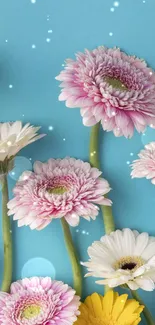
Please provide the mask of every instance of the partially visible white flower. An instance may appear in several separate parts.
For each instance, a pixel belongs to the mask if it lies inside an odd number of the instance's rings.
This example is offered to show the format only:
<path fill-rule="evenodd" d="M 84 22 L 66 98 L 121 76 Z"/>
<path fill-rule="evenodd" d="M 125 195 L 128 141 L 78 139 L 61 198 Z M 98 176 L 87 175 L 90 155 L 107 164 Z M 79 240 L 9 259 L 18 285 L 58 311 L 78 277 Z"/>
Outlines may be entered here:
<path fill-rule="evenodd" d="M 133 161 L 133 162 L 131 165 L 132 169 L 131 176 L 133 178 L 143 178 L 150 179 L 153 184 L 155 184 L 155 142 L 148 143 L 150 144 L 145 145 L 144 149 L 142 149 L 138 155 L 139 157 L 139 159 Z"/>
<path fill-rule="evenodd" d="M 137 231 L 133 231 L 129 229 L 125 229 L 121 230 L 117 230 L 109 235 L 103 236 L 100 241 L 94 242 L 88 249 L 88 253 L 90 258 L 88 262 L 81 263 L 88 268 L 89 273 L 86 274 L 86 276 L 91 276 L 103 279 L 95 282 L 102 285 L 107 285 L 112 288 L 121 285 L 127 284 L 132 290 L 136 290 L 140 288 L 146 291 L 151 291 L 155 289 L 155 238 L 150 236 L 146 233 L 141 233 L 141 234 Z"/>
<path fill-rule="evenodd" d="M 37 133 L 40 128 L 41 127 L 36 127 L 32 126 L 28 123 L 23 127 L 22 128 L 22 123 L 21 121 L 18 121 L 14 122 L 0 123 L 0 162 L 3 162 L 4 160 L 14 156 L 23 148 L 29 144 L 45 136 L 44 134 L 38 135 Z"/>

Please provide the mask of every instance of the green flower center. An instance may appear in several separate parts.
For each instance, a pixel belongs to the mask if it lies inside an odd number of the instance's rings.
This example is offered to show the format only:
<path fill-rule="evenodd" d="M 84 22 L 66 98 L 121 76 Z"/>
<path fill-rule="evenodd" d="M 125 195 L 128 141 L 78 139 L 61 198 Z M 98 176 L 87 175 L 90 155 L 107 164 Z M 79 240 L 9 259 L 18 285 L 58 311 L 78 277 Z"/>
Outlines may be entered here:
<path fill-rule="evenodd" d="M 41 310 L 41 307 L 37 305 L 29 305 L 31 306 L 27 306 L 23 311 L 21 317 L 23 318 L 30 319 L 35 317 L 39 315 Z"/>
<path fill-rule="evenodd" d="M 104 79 L 109 85 L 110 86 L 111 86 L 116 89 L 124 91 L 128 90 L 128 89 L 119 79 L 110 77 L 105 77 Z"/>
<path fill-rule="evenodd" d="M 62 185 L 58 186 L 57 186 L 53 188 L 48 188 L 47 192 L 48 190 L 48 193 L 57 195 L 61 195 L 67 192 L 69 190 L 64 186 L 60 186 Z"/>

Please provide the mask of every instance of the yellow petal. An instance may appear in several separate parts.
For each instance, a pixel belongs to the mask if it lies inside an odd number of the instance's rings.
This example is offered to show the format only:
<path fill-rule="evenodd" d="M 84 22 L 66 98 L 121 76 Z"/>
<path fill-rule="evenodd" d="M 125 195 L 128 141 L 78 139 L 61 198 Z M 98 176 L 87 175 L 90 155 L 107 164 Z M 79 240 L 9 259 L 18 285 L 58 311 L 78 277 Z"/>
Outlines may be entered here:
<path fill-rule="evenodd" d="M 133 324 L 131 323 L 137 320 L 137 316 L 136 312 L 134 315 L 135 310 L 139 307 L 139 303 L 135 300 L 128 300 L 126 303 L 126 305 L 123 311 L 119 317 L 118 320 L 121 324 L 122 321 L 122 323 L 126 323 L 127 320 L 128 322 L 128 324 Z"/>
<path fill-rule="evenodd" d="M 102 311 L 102 303 L 100 295 L 96 293 L 95 293 L 91 295 L 91 298 L 93 306 L 95 317 L 99 317 L 101 315 Z"/>
<path fill-rule="evenodd" d="M 116 300 L 114 304 L 112 314 L 112 318 L 113 320 L 117 320 L 120 315 L 122 312 L 125 306 L 128 296 L 127 294 L 122 294 L 124 295 L 119 296 Z"/>
<path fill-rule="evenodd" d="M 82 316 L 82 318 L 86 319 L 86 321 L 89 313 L 90 313 L 87 307 L 84 303 L 81 303 L 79 310 L 81 314 L 80 316 Z"/>
<path fill-rule="evenodd" d="M 111 315 L 112 312 L 114 299 L 115 295 L 113 291 L 111 290 L 107 292 L 104 297 L 102 301 L 103 311 L 107 316 Z"/>
<path fill-rule="evenodd" d="M 131 325 L 137 325 L 141 322 L 141 318 L 140 317 Z M 82 325 L 82 324 L 81 323 L 81 325 Z"/>

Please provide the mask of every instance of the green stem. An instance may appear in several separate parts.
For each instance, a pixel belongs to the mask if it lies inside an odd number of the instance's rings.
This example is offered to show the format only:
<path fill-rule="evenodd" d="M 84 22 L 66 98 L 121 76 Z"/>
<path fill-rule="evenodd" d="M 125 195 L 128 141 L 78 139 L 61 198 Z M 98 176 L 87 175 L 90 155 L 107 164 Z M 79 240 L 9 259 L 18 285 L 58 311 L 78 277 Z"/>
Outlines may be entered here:
<path fill-rule="evenodd" d="M 7 204 L 9 199 L 8 194 L 8 188 L 7 177 L 6 175 L 2 175 L 1 177 L 2 191 L 2 226 L 3 232 L 4 252 L 4 271 L 2 285 L 1 290 L 5 292 L 9 292 L 11 283 L 12 281 L 12 239 L 11 232 L 10 219 L 7 214 L 8 210 L 7 209 Z"/>
<path fill-rule="evenodd" d="M 100 169 L 99 154 L 99 139 L 100 123 L 99 123 L 92 127 L 92 130 L 90 140 L 90 162 L 91 166 Z M 115 228 L 114 220 L 112 212 L 112 208 L 108 206 L 101 206 L 102 213 L 103 217 L 105 232 L 107 234 L 109 234 L 116 229 Z"/>
<path fill-rule="evenodd" d="M 72 237 L 69 226 L 65 219 L 63 218 L 61 218 L 61 222 L 63 230 L 66 247 L 68 251 L 72 267 L 73 275 L 74 288 L 76 292 L 76 294 L 80 296 L 81 298 L 82 290 L 82 282 L 81 267 L 79 263 L 79 262 L 74 245 Z"/>
<path fill-rule="evenodd" d="M 153 319 L 151 314 L 149 310 L 145 305 L 141 298 L 139 296 L 137 292 L 138 291 L 132 291 L 131 289 L 131 293 L 134 299 L 135 299 L 141 304 L 139 305 L 144 305 L 145 307 L 143 311 L 143 313 L 147 322 L 148 325 L 155 325 L 155 321 Z"/>

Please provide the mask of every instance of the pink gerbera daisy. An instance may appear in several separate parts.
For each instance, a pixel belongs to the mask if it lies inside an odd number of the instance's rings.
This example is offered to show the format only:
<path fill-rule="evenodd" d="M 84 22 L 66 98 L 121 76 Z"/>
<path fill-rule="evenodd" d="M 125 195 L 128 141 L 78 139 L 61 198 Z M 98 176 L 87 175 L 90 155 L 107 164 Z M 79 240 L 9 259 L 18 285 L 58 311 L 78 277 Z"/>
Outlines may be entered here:
<path fill-rule="evenodd" d="M 11 285 L 11 290 L 10 294 L 2 292 L 0 292 L 0 325 L 67 325 L 71 325 L 75 322 L 77 318 L 76 316 L 79 315 L 78 309 L 80 304 L 78 296 L 75 296 L 75 291 L 66 284 L 59 281 L 53 281 L 48 277 L 42 278 L 34 277 L 29 279 L 27 278 L 16 282 Z"/>
<path fill-rule="evenodd" d="M 147 179 L 151 179 L 151 181 L 154 185 L 155 183 L 155 142 L 148 143 L 150 144 L 145 145 L 145 149 L 141 150 L 139 154 L 138 153 L 139 159 L 133 161 L 132 165 L 132 170 L 131 174 L 132 178 L 141 178 L 145 177 Z"/>
<path fill-rule="evenodd" d="M 139 59 L 134 56 L 129 56 L 122 52 L 118 48 L 110 49 L 102 46 L 92 51 L 85 50 L 85 53 L 80 53 L 76 54 L 76 60 L 67 59 L 65 68 L 56 79 L 61 81 L 62 90 L 58 100 L 66 101 L 66 106 L 71 108 L 80 107 L 84 125 L 89 126 L 95 125 L 97 122 L 101 121 L 104 130 L 114 132 L 115 136 L 119 136 L 132 137 L 135 126 L 138 132 L 143 132 L 146 126 L 155 121 L 155 73 L 146 65 L 145 61 Z"/>
<path fill-rule="evenodd" d="M 14 189 L 14 193 L 15 197 L 8 203 L 9 215 L 14 214 L 14 220 L 18 220 L 18 226 L 29 225 L 31 229 L 42 229 L 48 225 L 53 219 L 64 217 L 68 223 L 72 226 L 78 225 L 81 216 L 88 220 L 95 219 L 99 212 L 99 207 L 95 204 L 111 205 L 111 201 L 103 196 L 111 190 L 109 184 L 105 179 L 100 178 L 101 172 L 95 168 L 91 168 L 90 164 L 73 158 L 66 158 L 64 159 L 51 159 L 46 163 L 36 162 L 34 165 L 34 172 L 24 172 Z"/>

